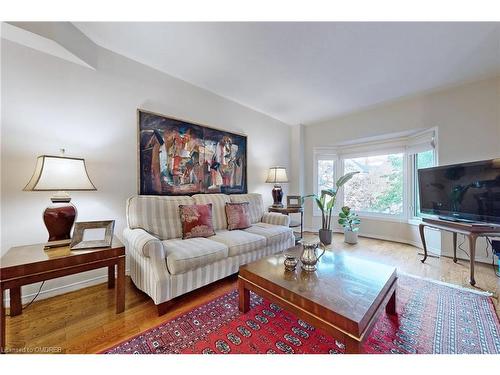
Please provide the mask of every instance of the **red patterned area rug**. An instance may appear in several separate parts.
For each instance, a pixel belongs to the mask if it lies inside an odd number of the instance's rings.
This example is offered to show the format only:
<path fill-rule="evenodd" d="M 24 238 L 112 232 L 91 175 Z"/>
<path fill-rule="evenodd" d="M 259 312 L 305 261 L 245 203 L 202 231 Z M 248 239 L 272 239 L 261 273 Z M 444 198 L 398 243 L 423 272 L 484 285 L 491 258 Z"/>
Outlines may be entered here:
<path fill-rule="evenodd" d="M 252 310 L 242 315 L 238 310 L 238 292 L 235 290 L 187 313 L 164 323 L 105 351 L 109 354 L 227 353 L 244 354 L 279 353 L 308 353 L 339 354 L 344 352 L 344 345 L 320 330 L 299 319 L 290 313 L 252 293 L 251 302 Z M 364 346 L 365 353 L 444 353 L 448 354 L 477 353 L 500 354 L 500 323 L 490 297 L 477 293 L 406 275 L 399 275 L 397 290 L 397 317 L 391 317 L 384 312 L 375 325 Z"/>

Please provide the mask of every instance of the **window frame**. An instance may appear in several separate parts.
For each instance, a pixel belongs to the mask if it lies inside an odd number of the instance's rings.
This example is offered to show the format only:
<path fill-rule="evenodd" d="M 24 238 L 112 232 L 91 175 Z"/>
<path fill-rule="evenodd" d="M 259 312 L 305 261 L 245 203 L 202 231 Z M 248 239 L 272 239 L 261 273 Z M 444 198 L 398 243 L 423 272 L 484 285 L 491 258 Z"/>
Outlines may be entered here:
<path fill-rule="evenodd" d="M 427 216 L 424 214 L 418 215 L 417 210 L 416 212 L 417 206 L 418 188 L 417 155 L 422 152 L 429 151 L 433 150 L 433 164 L 434 166 L 438 165 L 438 161 L 437 156 L 438 155 L 436 147 L 433 149 L 429 148 L 428 150 L 416 152 L 409 154 L 409 168 L 411 176 L 410 180 L 411 192 L 410 198 L 408 204 L 409 213 L 408 218 L 409 221 L 415 223 L 420 223 L 423 217 Z"/>
<path fill-rule="evenodd" d="M 334 164 L 333 173 L 333 181 L 336 181 L 339 175 L 338 176 L 339 168 L 338 170 L 339 159 L 336 150 L 333 148 L 315 148 L 313 152 L 314 153 L 313 162 L 313 194 L 319 195 L 318 177 L 318 162 L 321 160 L 333 160 Z M 317 204 L 313 201 L 313 216 L 321 216 L 321 212 L 317 206 Z"/>
<path fill-rule="evenodd" d="M 361 218 L 375 219 L 396 222 L 407 222 L 411 224 L 419 224 L 423 216 L 416 216 L 417 180 L 416 154 L 433 149 L 434 165 L 439 165 L 438 138 L 438 127 L 432 127 L 404 137 L 396 136 L 382 140 L 346 144 L 333 147 L 318 147 L 313 149 L 313 192 L 318 195 L 318 169 L 317 165 L 319 160 L 334 160 L 334 181 L 344 174 L 344 160 L 352 158 L 403 153 L 403 209 L 401 214 L 397 215 L 364 211 L 356 211 Z M 343 188 L 337 195 L 335 207 L 335 213 L 345 204 Z M 315 204 L 313 204 L 313 216 L 321 216 L 321 213 Z"/>

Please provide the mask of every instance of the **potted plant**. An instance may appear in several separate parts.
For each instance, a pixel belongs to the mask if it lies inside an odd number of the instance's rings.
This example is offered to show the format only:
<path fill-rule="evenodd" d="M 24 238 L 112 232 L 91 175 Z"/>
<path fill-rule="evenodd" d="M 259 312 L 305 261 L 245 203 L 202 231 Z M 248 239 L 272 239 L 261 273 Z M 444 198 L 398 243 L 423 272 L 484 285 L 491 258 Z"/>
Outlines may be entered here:
<path fill-rule="evenodd" d="M 337 194 L 340 188 L 352 178 L 356 174 L 360 172 L 351 172 L 344 175 L 337 180 L 335 187 L 321 191 L 320 195 L 312 194 L 302 197 L 302 202 L 309 197 L 313 197 L 322 215 L 322 225 L 319 234 L 320 242 L 325 245 L 329 245 L 332 241 L 331 218 L 336 199 Z"/>
<path fill-rule="evenodd" d="M 344 230 L 345 242 L 351 244 L 356 244 L 358 240 L 358 236 L 359 226 L 361 221 L 358 215 L 352 211 L 350 207 L 344 206 L 341 210 L 339 214 L 339 218 L 338 223 L 343 226 Z"/>

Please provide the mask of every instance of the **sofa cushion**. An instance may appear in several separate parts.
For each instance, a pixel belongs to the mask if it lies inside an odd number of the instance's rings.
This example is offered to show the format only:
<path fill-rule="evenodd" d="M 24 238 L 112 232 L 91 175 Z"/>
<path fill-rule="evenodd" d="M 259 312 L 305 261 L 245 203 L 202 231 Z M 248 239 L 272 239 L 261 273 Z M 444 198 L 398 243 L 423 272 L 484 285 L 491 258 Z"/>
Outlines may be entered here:
<path fill-rule="evenodd" d="M 238 194 L 230 195 L 230 200 L 234 203 L 249 202 L 250 219 L 252 224 L 260 222 L 264 212 L 264 208 L 263 204 L 262 195 L 257 193 L 251 193 L 247 194 Z"/>
<path fill-rule="evenodd" d="M 208 237 L 215 234 L 212 221 L 212 204 L 196 205 L 179 205 L 179 211 L 182 227 L 182 238 L 186 239 L 198 237 Z"/>
<path fill-rule="evenodd" d="M 292 235 L 293 230 L 291 228 L 283 226 L 264 223 L 257 223 L 244 230 L 246 232 L 259 235 L 265 237 L 267 241 L 267 246 L 273 245 L 278 243 L 287 241 Z"/>
<path fill-rule="evenodd" d="M 241 203 L 226 203 L 225 206 L 226 216 L 228 224 L 227 230 L 244 229 L 250 227 L 251 225 L 249 210 L 249 202 L 243 202 Z"/>
<path fill-rule="evenodd" d="M 198 194 L 192 196 L 196 204 L 205 204 L 212 203 L 212 213 L 214 229 L 216 230 L 227 229 L 227 222 L 225 210 L 225 203 L 231 202 L 229 196 L 225 194 Z"/>
<path fill-rule="evenodd" d="M 181 223 L 179 215 L 179 205 L 183 204 L 187 205 L 195 203 L 193 198 L 186 196 L 133 196 L 127 202 L 127 213 L 128 227 L 132 229 L 143 229 L 158 238 L 164 240 L 174 238 L 180 238 L 182 235 Z"/>
<path fill-rule="evenodd" d="M 228 257 L 228 247 L 222 243 L 213 241 L 206 238 L 192 238 L 187 240 L 178 239 L 174 239 L 162 241 L 167 257 L 167 267 L 170 273 L 174 275 L 184 273 Z"/>
<path fill-rule="evenodd" d="M 219 242 L 227 246 L 229 251 L 227 256 L 235 256 L 253 251 L 259 249 L 266 247 L 266 238 L 262 236 L 240 230 L 235 230 L 231 231 L 225 230 L 219 230 L 221 231 L 216 231 L 216 235 L 211 237 L 210 236 L 210 240 Z"/>

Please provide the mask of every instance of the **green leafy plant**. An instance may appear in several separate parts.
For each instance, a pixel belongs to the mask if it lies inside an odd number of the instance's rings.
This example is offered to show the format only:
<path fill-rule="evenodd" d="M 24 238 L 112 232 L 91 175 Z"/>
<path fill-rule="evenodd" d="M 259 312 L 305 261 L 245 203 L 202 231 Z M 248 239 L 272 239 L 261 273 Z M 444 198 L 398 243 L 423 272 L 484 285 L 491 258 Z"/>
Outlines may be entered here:
<path fill-rule="evenodd" d="M 331 223 L 332 211 L 334 207 L 338 191 L 344 185 L 356 174 L 360 172 L 357 171 L 355 172 L 351 172 L 344 175 L 338 179 L 334 187 L 330 189 L 322 190 L 320 194 L 321 195 L 311 194 L 302 197 L 302 204 L 307 197 L 313 197 L 318 207 L 322 214 L 322 229 L 327 230 L 331 230 Z"/>
<path fill-rule="evenodd" d="M 339 218 L 338 223 L 348 230 L 353 232 L 357 232 L 359 230 L 359 226 L 361 222 L 361 221 L 358 215 L 352 211 L 350 207 L 346 206 L 344 206 L 339 213 Z"/>

